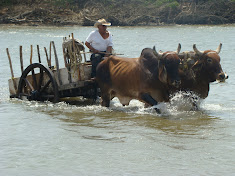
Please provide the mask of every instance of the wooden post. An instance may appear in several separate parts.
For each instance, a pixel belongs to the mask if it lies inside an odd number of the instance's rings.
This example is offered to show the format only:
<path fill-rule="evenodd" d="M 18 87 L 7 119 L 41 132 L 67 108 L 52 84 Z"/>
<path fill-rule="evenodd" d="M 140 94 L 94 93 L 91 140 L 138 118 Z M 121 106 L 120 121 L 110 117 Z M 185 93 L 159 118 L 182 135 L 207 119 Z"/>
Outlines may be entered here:
<path fill-rule="evenodd" d="M 73 33 L 71 34 L 72 36 L 72 41 L 73 47 L 74 59 L 76 59 L 75 46 L 75 42 Z M 80 68 L 80 64 L 79 62 L 78 69 L 78 79 L 81 80 Z"/>
<path fill-rule="evenodd" d="M 85 50 L 85 46 L 83 52 L 84 58 L 84 62 L 87 62 L 86 57 Z"/>
<path fill-rule="evenodd" d="M 22 46 L 20 46 L 20 58 L 21 72 L 23 73 L 24 68 L 23 67 L 23 59 L 22 50 Z"/>
<path fill-rule="evenodd" d="M 50 42 L 52 43 L 54 51 L 55 59 L 57 73 L 60 86 L 61 84 L 62 86 L 62 83 L 59 69 L 59 63 L 57 55 L 55 46 L 54 41 Z"/>
<path fill-rule="evenodd" d="M 11 73 L 12 78 L 11 76 L 11 78 L 13 82 L 13 87 L 14 85 L 15 92 L 17 92 L 17 88 L 16 84 L 14 80 L 14 75 L 12 65 L 11 59 L 8 48 L 6 48 L 6 51 L 8 56 Z"/>
<path fill-rule="evenodd" d="M 49 60 L 51 64 L 51 46 L 52 48 L 51 43 L 50 41 L 50 45 L 49 48 L 50 46 L 49 51 Z"/>
<path fill-rule="evenodd" d="M 12 78 L 13 79 L 14 79 L 14 75 L 12 65 L 11 59 L 8 48 L 6 48 L 6 51 L 8 56 L 10 67 Z"/>
<path fill-rule="evenodd" d="M 39 62 L 40 64 L 41 62 L 40 54 L 39 45 L 37 45 L 37 49 Z"/>
<path fill-rule="evenodd" d="M 65 51 L 65 49 L 62 45 L 63 52 L 64 62 L 66 68 L 68 65 L 66 58 Z"/>
<path fill-rule="evenodd" d="M 30 64 L 32 64 L 32 60 L 33 52 L 33 46 L 31 44 L 31 49 L 30 60 Z"/>
<path fill-rule="evenodd" d="M 34 69 L 31 70 L 32 74 L 33 82 L 33 87 L 37 87 L 37 83 L 35 75 Z M 30 60 L 30 64 L 32 64 L 33 50 L 33 45 L 31 45 L 31 49 Z"/>
<path fill-rule="evenodd" d="M 48 57 L 47 51 L 46 47 L 44 47 L 45 55 L 46 53 L 46 58 L 48 65 L 49 69 L 51 67 L 51 63 Z"/>

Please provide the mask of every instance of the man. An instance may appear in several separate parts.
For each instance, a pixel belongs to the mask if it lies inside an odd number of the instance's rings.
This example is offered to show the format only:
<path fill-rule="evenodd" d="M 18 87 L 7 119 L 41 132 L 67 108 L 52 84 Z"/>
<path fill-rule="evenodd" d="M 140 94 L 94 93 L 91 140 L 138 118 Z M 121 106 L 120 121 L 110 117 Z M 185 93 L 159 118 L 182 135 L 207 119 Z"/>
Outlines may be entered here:
<path fill-rule="evenodd" d="M 96 30 L 91 32 L 87 38 L 85 44 L 90 50 L 90 51 L 94 53 L 91 55 L 92 71 L 91 77 L 94 78 L 96 77 L 96 68 L 99 63 L 103 60 L 103 57 L 106 57 L 110 55 L 112 51 L 113 44 L 112 41 L 112 37 L 111 33 L 107 30 L 107 26 L 111 26 L 111 23 L 108 22 L 104 19 L 100 19 L 93 25 L 97 28 L 99 28 Z"/>

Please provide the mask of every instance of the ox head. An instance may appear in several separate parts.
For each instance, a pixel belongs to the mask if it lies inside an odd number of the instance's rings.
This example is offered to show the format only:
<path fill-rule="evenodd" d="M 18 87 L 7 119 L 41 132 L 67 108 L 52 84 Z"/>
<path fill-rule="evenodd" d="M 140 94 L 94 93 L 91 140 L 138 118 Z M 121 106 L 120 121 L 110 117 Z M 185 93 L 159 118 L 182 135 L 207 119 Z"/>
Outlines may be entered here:
<path fill-rule="evenodd" d="M 155 45 L 153 48 L 154 53 L 157 57 L 159 59 L 158 70 L 159 71 L 158 74 L 159 80 L 164 83 L 175 87 L 179 87 L 181 83 L 178 70 L 179 70 L 180 59 L 178 55 L 181 49 L 181 45 L 179 44 L 176 52 L 169 51 L 161 53 L 158 53 L 155 48 Z"/>
<path fill-rule="evenodd" d="M 219 54 L 221 50 L 222 45 L 220 42 L 220 44 L 216 50 L 211 50 L 199 51 L 196 46 L 196 44 L 193 45 L 193 49 L 195 53 L 197 60 L 195 64 L 194 64 L 192 68 L 200 69 L 198 70 L 205 72 L 206 72 L 207 75 L 209 80 L 207 81 L 212 82 L 213 82 L 217 80 L 219 81 L 223 81 L 229 77 L 223 72 L 223 71 L 220 64 L 220 58 Z"/>

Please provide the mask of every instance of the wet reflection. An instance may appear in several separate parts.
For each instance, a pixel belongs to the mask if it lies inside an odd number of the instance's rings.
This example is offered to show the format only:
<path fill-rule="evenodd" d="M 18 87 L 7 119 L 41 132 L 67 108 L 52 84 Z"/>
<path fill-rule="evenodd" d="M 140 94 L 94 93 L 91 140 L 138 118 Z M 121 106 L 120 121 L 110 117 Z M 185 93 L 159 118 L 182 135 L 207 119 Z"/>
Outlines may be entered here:
<path fill-rule="evenodd" d="M 210 127 L 217 118 L 213 118 L 201 111 L 196 111 L 198 112 L 184 112 L 177 116 L 169 116 L 165 118 L 153 118 L 149 116 L 148 120 L 143 121 L 141 120 L 138 122 L 147 127 L 156 129 L 160 130 L 165 133 L 171 134 L 182 135 L 195 135 L 203 129 L 206 128 L 210 128 Z"/>

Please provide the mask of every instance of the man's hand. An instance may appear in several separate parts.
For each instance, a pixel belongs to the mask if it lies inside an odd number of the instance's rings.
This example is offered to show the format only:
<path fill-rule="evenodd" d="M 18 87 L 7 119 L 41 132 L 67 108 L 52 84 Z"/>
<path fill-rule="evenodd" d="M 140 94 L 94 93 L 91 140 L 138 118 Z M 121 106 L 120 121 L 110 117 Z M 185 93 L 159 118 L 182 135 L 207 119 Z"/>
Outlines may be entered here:
<path fill-rule="evenodd" d="M 94 53 L 99 53 L 101 51 L 94 49 L 91 51 Z"/>

